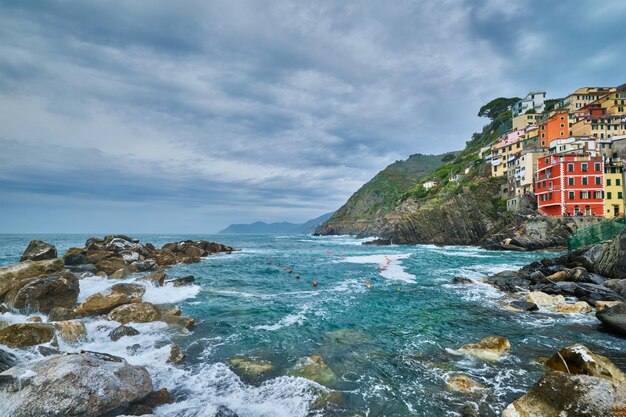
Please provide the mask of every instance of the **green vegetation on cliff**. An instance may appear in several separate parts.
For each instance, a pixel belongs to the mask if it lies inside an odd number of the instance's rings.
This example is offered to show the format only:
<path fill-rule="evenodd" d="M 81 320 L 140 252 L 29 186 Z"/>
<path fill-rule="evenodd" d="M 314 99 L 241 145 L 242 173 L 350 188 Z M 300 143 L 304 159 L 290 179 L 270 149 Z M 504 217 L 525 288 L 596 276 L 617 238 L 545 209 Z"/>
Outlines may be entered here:
<path fill-rule="evenodd" d="M 331 222 L 362 220 L 372 220 L 383 216 L 393 210 L 398 204 L 403 194 L 412 189 L 419 183 L 421 179 L 430 174 L 437 168 L 442 165 L 444 160 L 457 157 L 455 152 L 439 155 L 429 155 L 415 154 L 403 161 L 396 161 L 381 171 L 354 194 L 350 198 L 331 218 Z"/>

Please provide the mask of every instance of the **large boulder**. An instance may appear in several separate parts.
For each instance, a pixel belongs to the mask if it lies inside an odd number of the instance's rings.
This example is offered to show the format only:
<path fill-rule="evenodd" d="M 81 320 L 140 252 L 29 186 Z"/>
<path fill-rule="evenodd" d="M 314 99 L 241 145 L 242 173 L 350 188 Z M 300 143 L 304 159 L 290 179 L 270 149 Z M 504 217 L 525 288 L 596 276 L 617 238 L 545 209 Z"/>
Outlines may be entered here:
<path fill-rule="evenodd" d="M 537 305 L 542 306 L 565 303 L 565 298 L 561 295 L 551 296 L 547 294 L 540 291 L 533 291 L 526 295 L 525 298 L 526 301 L 531 302 Z"/>
<path fill-rule="evenodd" d="M 17 309 L 26 309 L 46 313 L 57 307 L 71 308 L 76 303 L 79 292 L 79 281 L 77 276 L 66 270 L 43 277 L 26 279 L 18 282 L 13 285 L 6 294 L 5 301 L 8 306 Z"/>
<path fill-rule="evenodd" d="M 9 352 L 4 350 L 5 349 L 0 349 L 0 372 L 2 372 L 18 364 L 18 359 L 16 356 Z"/>
<path fill-rule="evenodd" d="M 113 274 L 121 269 L 127 272 L 126 273 L 130 272 L 127 262 L 122 258 L 113 257 L 107 258 L 100 261 L 96 263 L 97 270 L 105 272 L 108 276 Z"/>
<path fill-rule="evenodd" d="M 123 305 L 114 309 L 109 313 L 108 317 L 110 320 L 114 320 L 124 324 L 131 322 L 145 323 L 159 320 L 160 316 L 158 309 L 153 304 L 146 302 Z"/>
<path fill-rule="evenodd" d="M 0 415 L 19 417 L 45 416 L 52 417 L 72 416 L 95 417 L 124 407 L 147 396 L 153 389 L 152 380 L 144 367 L 129 365 L 124 359 L 108 355 L 85 352 L 80 354 L 56 355 L 34 362 L 16 366 L 0 374 L 3 378 L 11 378 L 14 382 L 0 385 Z"/>
<path fill-rule="evenodd" d="M 587 313 L 591 312 L 592 308 L 587 302 L 583 301 L 579 301 L 572 304 L 564 303 L 554 305 L 551 309 L 552 311 L 562 313 Z"/>
<path fill-rule="evenodd" d="M 32 240 L 29 244 L 20 258 L 20 262 L 27 261 L 36 261 L 53 259 L 57 258 L 57 251 L 55 246 L 51 244 L 44 242 L 40 240 Z"/>
<path fill-rule="evenodd" d="M 119 306 L 139 301 L 123 293 L 106 291 L 108 292 L 97 293 L 90 296 L 81 304 L 76 308 L 75 313 L 82 315 L 94 315 L 107 313 Z"/>
<path fill-rule="evenodd" d="M 6 293 L 15 283 L 25 279 L 50 274 L 61 271 L 63 269 L 64 265 L 63 259 L 59 258 L 55 258 L 57 259 L 38 261 L 26 261 L 0 268 L 0 299 L 2 299 Z"/>
<path fill-rule="evenodd" d="M 55 328 L 52 324 L 42 323 L 21 323 L 11 325 L 0 330 L 0 344 L 3 344 L 13 348 L 19 348 L 28 347 L 50 342 L 55 337 Z"/>
<path fill-rule="evenodd" d="M 523 396 L 508 406 L 503 412 L 503 417 L 554 417 L 558 416 L 579 417 L 598 417 L 619 416 L 623 414 L 626 409 L 626 375 L 605 357 L 593 353 L 581 345 L 574 345 L 563 349 L 547 361 L 546 365 L 552 369 L 541 378 L 538 383 Z"/>
<path fill-rule="evenodd" d="M 509 340 L 503 337 L 495 336 L 489 336 L 477 342 L 464 345 L 458 351 L 465 354 L 486 360 L 497 360 L 511 348 Z"/>
<path fill-rule="evenodd" d="M 177 258 L 171 250 L 165 249 L 161 249 L 156 252 L 155 258 L 157 263 L 160 267 L 164 267 L 173 265 L 177 263 Z"/>
<path fill-rule="evenodd" d="M 87 334 L 87 330 L 85 326 L 81 321 L 77 320 L 67 320 L 53 323 L 58 335 L 60 336 L 62 340 L 69 344 L 76 344 L 82 341 L 86 338 Z"/>
<path fill-rule="evenodd" d="M 596 317 L 608 328 L 622 335 L 626 336 L 626 303 L 623 302 L 614 306 L 597 312 Z"/>
<path fill-rule="evenodd" d="M 111 331 L 108 335 L 109 337 L 112 341 L 116 341 L 120 339 L 125 336 L 134 336 L 140 334 L 136 329 L 130 326 L 122 325 L 121 325 Z"/>
<path fill-rule="evenodd" d="M 486 282 L 505 292 L 517 292 L 530 286 L 531 282 L 526 275 L 516 271 L 503 271 L 486 278 Z"/>
<path fill-rule="evenodd" d="M 626 279 L 610 279 L 606 281 L 605 281 L 604 285 L 610 289 L 621 295 L 622 297 L 626 297 Z"/>
<path fill-rule="evenodd" d="M 132 283 L 119 283 L 114 285 L 109 289 L 113 292 L 125 294 L 130 297 L 139 299 L 146 293 L 146 289 L 143 285 Z"/>

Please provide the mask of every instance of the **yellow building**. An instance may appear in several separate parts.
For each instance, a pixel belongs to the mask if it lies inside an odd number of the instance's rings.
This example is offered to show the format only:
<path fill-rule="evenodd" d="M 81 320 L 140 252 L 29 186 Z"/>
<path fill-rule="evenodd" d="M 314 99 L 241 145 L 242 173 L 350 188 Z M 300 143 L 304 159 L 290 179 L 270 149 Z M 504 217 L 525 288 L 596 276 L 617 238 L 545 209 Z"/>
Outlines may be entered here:
<path fill-rule="evenodd" d="M 578 89 L 573 93 L 561 100 L 558 108 L 567 110 L 569 112 L 573 112 L 580 108 L 581 108 L 592 102 L 600 99 L 612 92 L 617 90 L 613 87 L 584 87 Z"/>
<path fill-rule="evenodd" d="M 601 106 L 606 109 L 606 113 L 610 115 L 621 114 L 626 114 L 626 84 L 617 87 L 615 91 L 611 92 L 603 98 L 601 100 Z"/>
<path fill-rule="evenodd" d="M 572 136 L 585 136 L 603 139 L 626 134 L 626 116 L 614 114 L 596 118 L 588 118 L 582 119 L 572 124 L 570 130 Z"/>
<path fill-rule="evenodd" d="M 604 197 L 605 217 L 609 219 L 624 215 L 624 202 L 623 165 L 606 165 L 604 179 L 605 182 Z"/>
<path fill-rule="evenodd" d="M 532 114 L 521 114 L 517 116 L 512 118 L 512 130 L 521 130 L 525 128 L 530 125 L 537 125 L 538 121 L 541 119 L 542 115 L 541 113 L 534 113 Z"/>

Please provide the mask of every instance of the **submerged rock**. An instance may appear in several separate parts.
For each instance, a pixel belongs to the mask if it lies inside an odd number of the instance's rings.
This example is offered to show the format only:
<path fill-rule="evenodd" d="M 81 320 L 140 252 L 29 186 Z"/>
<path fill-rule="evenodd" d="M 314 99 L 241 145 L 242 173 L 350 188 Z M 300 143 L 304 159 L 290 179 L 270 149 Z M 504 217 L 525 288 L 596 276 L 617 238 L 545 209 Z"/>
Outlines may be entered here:
<path fill-rule="evenodd" d="M 472 284 L 475 282 L 469 278 L 456 276 L 458 277 L 454 277 L 451 282 L 453 284 Z"/>
<path fill-rule="evenodd" d="M 27 261 L 36 261 L 53 259 L 57 258 L 57 251 L 55 246 L 51 244 L 44 242 L 40 240 L 32 240 L 27 247 L 20 258 L 20 262 Z"/>
<path fill-rule="evenodd" d="M 269 362 L 256 360 L 247 358 L 238 357 L 234 357 L 229 359 L 229 363 L 238 371 L 250 377 L 256 377 L 260 375 L 274 370 L 274 366 Z"/>
<path fill-rule="evenodd" d="M 169 363 L 179 364 L 183 362 L 185 360 L 186 356 L 182 349 L 179 345 L 175 344 L 173 344 L 170 351 L 170 355 L 167 361 Z"/>
<path fill-rule="evenodd" d="M 52 324 L 42 323 L 20 323 L 18 324 L 14 324 L 0 330 L 0 344 L 4 344 L 10 347 L 17 348 L 28 347 L 49 342 L 53 340 L 55 333 L 55 328 Z"/>
<path fill-rule="evenodd" d="M 467 393 L 472 393 L 486 389 L 485 386 L 477 382 L 468 376 L 462 374 L 458 374 L 451 377 L 447 380 L 447 386 L 450 390 L 455 391 Z"/>
<path fill-rule="evenodd" d="M 335 374 L 322 357 L 318 355 L 314 355 L 302 359 L 295 368 L 293 372 L 294 375 L 306 378 L 316 382 L 322 385 L 331 385 L 336 382 L 337 379 Z"/>
<path fill-rule="evenodd" d="M 596 317 L 608 328 L 622 335 L 626 335 L 626 302 L 622 302 L 612 307 L 603 310 L 596 313 Z"/>
<path fill-rule="evenodd" d="M 489 336 L 477 342 L 464 345 L 457 351 L 485 360 L 497 360 L 511 348 L 510 342 L 506 338 L 497 336 Z"/>
<path fill-rule="evenodd" d="M 114 320 L 124 324 L 131 322 L 145 323 L 159 320 L 160 316 L 159 312 L 153 304 L 146 302 L 122 305 L 116 308 L 109 313 L 108 317 L 110 320 Z"/>
<path fill-rule="evenodd" d="M 53 356 L 34 362 L 16 366 L 4 372 L 0 376 L 12 377 L 16 384 L 4 384 L 0 386 L 0 414 L 15 417 L 47 416 L 52 417 L 78 416 L 87 417 L 96 417 L 146 397 L 153 389 L 152 380 L 144 367 L 129 365 L 124 359 L 108 355 L 86 352 L 85 353 Z"/>
<path fill-rule="evenodd" d="M 78 277 L 69 271 L 66 270 L 43 277 L 37 278 L 29 278 L 18 282 L 13 285 L 6 294 L 5 300 L 8 306 L 17 309 L 26 309 L 46 313 L 57 307 L 71 308 L 76 302 L 79 292 L 79 282 Z"/>
<path fill-rule="evenodd" d="M 112 341 L 116 341 L 125 336 L 134 336 L 140 334 L 140 332 L 131 326 L 121 325 L 111 331 L 108 335 L 109 337 Z"/>
<path fill-rule="evenodd" d="M 195 280 L 194 276 L 191 275 L 169 280 L 165 281 L 166 284 L 170 284 L 176 287 L 192 285 L 195 281 Z"/>

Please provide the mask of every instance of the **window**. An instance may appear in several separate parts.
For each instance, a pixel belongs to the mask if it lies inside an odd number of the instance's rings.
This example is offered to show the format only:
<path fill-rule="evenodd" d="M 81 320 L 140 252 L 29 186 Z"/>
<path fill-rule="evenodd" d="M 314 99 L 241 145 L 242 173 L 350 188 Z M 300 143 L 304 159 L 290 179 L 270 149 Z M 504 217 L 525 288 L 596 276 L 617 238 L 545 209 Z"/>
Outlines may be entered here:
<path fill-rule="evenodd" d="M 601 185 L 601 177 L 597 176 L 595 178 L 595 184 L 597 185 Z"/>
<path fill-rule="evenodd" d="M 571 200 L 575 199 L 575 192 L 571 191 L 569 193 L 569 199 Z"/>
<path fill-rule="evenodd" d="M 570 164 L 572 163 L 568 164 L 568 172 L 574 172 L 574 164 Z"/>
<path fill-rule="evenodd" d="M 595 193 L 595 197 L 596 199 L 600 199 L 604 198 L 602 196 L 602 191 L 596 191 Z"/>
<path fill-rule="evenodd" d="M 611 186 L 611 179 L 606 179 L 606 184 L 607 186 Z"/>
<path fill-rule="evenodd" d="M 588 185 L 588 178 L 586 177 L 582 177 L 582 185 Z"/>
<path fill-rule="evenodd" d="M 551 200 L 552 200 L 552 196 L 553 198 L 552 193 L 553 192 L 549 192 L 548 195 L 548 199 Z"/>
<path fill-rule="evenodd" d="M 588 165 L 587 163 L 583 163 L 581 164 L 582 170 L 583 172 L 587 172 L 588 170 Z"/>
<path fill-rule="evenodd" d="M 589 192 L 587 191 L 581 191 L 580 194 L 580 199 L 588 199 L 589 197 Z"/>
<path fill-rule="evenodd" d="M 621 185 L 621 181 L 618 177 L 616 180 L 616 186 L 620 186 Z"/>
<path fill-rule="evenodd" d="M 618 199 L 623 199 L 623 194 L 622 192 L 618 192 Z"/>
<path fill-rule="evenodd" d="M 608 200 L 612 199 L 612 194 L 611 192 L 607 192 L 607 199 L 610 199 Z"/>
<path fill-rule="evenodd" d="M 568 185 L 572 186 L 575 185 L 575 178 L 573 177 L 569 177 L 568 180 Z"/>
<path fill-rule="evenodd" d="M 599 172 L 601 169 L 601 164 L 599 163 L 595 163 L 595 171 Z"/>

